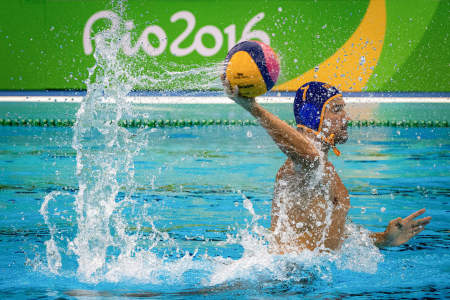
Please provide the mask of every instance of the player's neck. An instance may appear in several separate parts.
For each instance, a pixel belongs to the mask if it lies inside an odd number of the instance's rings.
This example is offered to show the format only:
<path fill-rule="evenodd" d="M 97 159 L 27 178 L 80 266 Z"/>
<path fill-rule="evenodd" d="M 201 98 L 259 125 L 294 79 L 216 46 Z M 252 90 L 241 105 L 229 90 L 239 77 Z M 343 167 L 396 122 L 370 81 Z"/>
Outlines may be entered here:
<path fill-rule="evenodd" d="M 312 131 L 301 128 L 301 132 L 306 136 L 312 141 L 314 141 L 315 146 L 316 145 L 320 145 L 319 149 L 317 149 L 325 154 L 324 157 L 327 158 L 329 150 L 331 149 L 330 144 L 327 143 L 315 133 Z"/>

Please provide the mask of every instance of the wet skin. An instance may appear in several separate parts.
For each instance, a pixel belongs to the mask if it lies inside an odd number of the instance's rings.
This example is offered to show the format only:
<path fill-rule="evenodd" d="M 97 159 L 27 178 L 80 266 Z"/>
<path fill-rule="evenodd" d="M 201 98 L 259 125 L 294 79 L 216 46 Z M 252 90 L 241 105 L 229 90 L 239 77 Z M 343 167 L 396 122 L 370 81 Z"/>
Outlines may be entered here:
<path fill-rule="evenodd" d="M 317 248 L 332 249 L 338 249 L 345 237 L 345 223 L 350 204 L 348 192 L 334 168 L 324 155 L 323 168 L 316 173 L 317 164 L 310 164 L 306 161 L 298 166 L 289 157 L 277 173 L 274 194 L 274 199 L 272 203 L 271 226 L 280 252 L 300 251 L 306 249 L 313 250 Z M 339 97 L 329 103 L 325 110 L 322 130 L 326 136 L 334 134 L 336 143 L 345 143 L 348 138 L 347 127 L 348 117 L 344 109 L 345 105 L 343 98 Z M 314 134 L 299 128 L 299 133 L 305 135 L 313 142 L 317 138 Z M 330 145 L 318 143 L 324 154 L 328 151 Z M 318 183 L 313 186 L 310 185 L 316 178 L 321 177 Z M 285 213 L 288 218 L 284 220 L 279 219 Z M 327 220 L 327 209 L 331 213 Z"/>
<path fill-rule="evenodd" d="M 274 198 L 272 203 L 271 228 L 274 238 L 275 251 L 281 253 L 301 251 L 305 249 L 312 249 L 334 250 L 339 248 L 345 238 L 344 228 L 347 214 L 350 207 L 350 201 L 348 192 L 328 158 L 329 144 L 311 132 L 301 129 L 296 130 L 266 110 L 256 102 L 254 98 L 245 98 L 240 96 L 237 87 L 233 91 L 228 82 L 222 79 L 224 84 L 225 91 L 231 99 L 251 113 L 272 138 L 282 152 L 286 154 L 287 160 L 277 173 L 274 192 Z M 371 233 L 374 243 L 379 247 L 397 246 L 403 244 L 422 231 L 432 218 L 415 219 L 420 215 L 424 213 L 426 209 L 420 209 L 404 219 L 398 218 L 391 221 L 384 232 Z M 334 142 L 341 144 L 348 140 L 347 125 L 349 119 L 345 111 L 345 103 L 341 96 L 328 103 L 324 113 L 322 129 L 321 133 L 327 138 L 334 133 Z"/>

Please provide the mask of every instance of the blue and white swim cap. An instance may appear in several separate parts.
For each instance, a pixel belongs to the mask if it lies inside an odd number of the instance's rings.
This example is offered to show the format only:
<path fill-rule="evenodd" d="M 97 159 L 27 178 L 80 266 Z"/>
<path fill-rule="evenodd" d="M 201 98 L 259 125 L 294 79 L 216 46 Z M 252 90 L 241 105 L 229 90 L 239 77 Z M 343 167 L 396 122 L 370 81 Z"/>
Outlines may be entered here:
<path fill-rule="evenodd" d="M 322 128 L 323 115 L 325 111 L 326 104 L 330 101 L 342 95 L 338 89 L 326 83 L 313 81 L 303 85 L 297 90 L 293 106 L 294 114 L 297 125 L 308 127 L 318 133 Z"/>

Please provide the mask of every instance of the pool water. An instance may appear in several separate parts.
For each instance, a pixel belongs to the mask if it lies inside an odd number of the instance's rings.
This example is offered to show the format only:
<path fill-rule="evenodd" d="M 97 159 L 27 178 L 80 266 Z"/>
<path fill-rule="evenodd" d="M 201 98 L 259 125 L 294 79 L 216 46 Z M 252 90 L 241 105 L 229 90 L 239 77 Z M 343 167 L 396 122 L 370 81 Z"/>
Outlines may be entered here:
<path fill-rule="evenodd" d="M 444 298 L 450 296 L 450 217 L 450 132 L 449 128 L 350 128 L 350 141 L 340 147 L 342 157 L 330 156 L 351 196 L 351 208 L 348 222 L 355 232 L 364 232 L 350 237 L 340 252 L 327 254 L 309 253 L 281 256 L 268 253 L 264 228 L 269 228 L 271 203 L 275 175 L 285 158 L 262 128 L 255 126 L 211 126 L 179 128 L 129 129 L 139 146 L 134 157 L 132 186 L 121 186 L 116 201 L 131 198 L 120 203 L 109 227 L 115 240 L 109 247 L 101 270 L 87 278 L 77 273 L 79 262 L 71 244 L 78 232 L 75 199 L 79 191 L 76 152 L 72 147 L 73 132 L 71 128 L 19 127 L 0 127 L 0 298 L 100 299 L 105 297 L 136 298 L 165 298 L 169 296 L 181 298 L 227 298 L 242 297 L 255 298 L 286 297 L 325 298 Z M 378 251 L 365 240 L 364 229 L 382 231 L 391 219 L 405 216 L 423 207 L 427 209 L 426 215 L 432 216 L 432 221 L 421 234 L 403 246 Z M 49 248 L 48 240 L 53 240 L 60 255 L 60 266 Z"/>

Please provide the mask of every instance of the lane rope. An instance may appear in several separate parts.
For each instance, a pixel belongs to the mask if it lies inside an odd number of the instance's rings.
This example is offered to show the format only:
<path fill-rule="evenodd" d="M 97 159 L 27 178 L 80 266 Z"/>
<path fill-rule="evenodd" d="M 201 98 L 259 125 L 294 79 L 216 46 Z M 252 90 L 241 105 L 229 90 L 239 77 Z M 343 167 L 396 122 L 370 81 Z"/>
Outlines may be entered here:
<path fill-rule="evenodd" d="M 259 125 L 258 120 L 235 120 L 219 119 L 215 120 L 211 119 L 193 120 L 172 120 L 168 119 L 164 120 L 160 119 L 156 120 L 150 119 L 135 119 L 131 120 L 119 120 L 119 126 L 129 128 L 135 128 L 146 127 L 150 128 L 167 127 L 183 127 L 223 125 L 224 126 L 255 126 Z M 355 121 L 349 121 L 349 127 L 445 127 L 445 128 L 449 127 L 448 121 L 428 120 L 359 120 Z M 75 120 L 67 119 L 20 119 L 22 118 L 12 119 L 0 119 L 0 126 L 27 126 L 32 127 L 70 127 L 74 125 Z M 294 120 L 285 120 L 287 124 L 294 126 L 296 125 Z"/>

